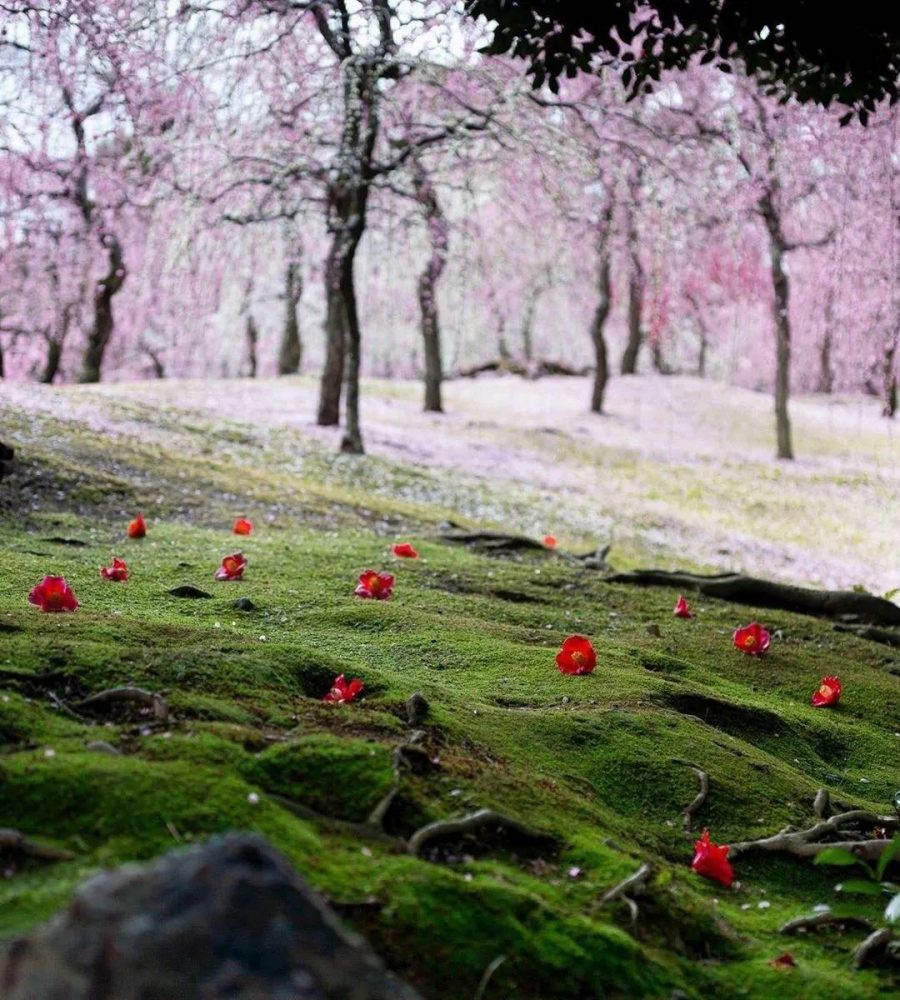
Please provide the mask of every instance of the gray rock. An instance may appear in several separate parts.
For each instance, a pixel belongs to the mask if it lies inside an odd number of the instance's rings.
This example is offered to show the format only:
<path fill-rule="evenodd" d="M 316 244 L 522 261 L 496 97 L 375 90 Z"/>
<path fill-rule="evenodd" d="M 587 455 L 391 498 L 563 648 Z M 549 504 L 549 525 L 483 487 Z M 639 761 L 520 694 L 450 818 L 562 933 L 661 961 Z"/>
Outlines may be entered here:
<path fill-rule="evenodd" d="M 29 937 L 11 943 L 0 956 L 0 995 L 6 1000 L 229 1000 L 418 1000 L 417 993 L 389 973 L 364 941 L 343 927 L 333 912 L 303 881 L 288 862 L 258 835 L 228 834 L 187 849 L 175 851 L 148 865 L 130 865 L 95 877 L 83 885 L 68 908 Z"/>
<path fill-rule="evenodd" d="M 232 605 L 235 609 L 247 612 L 256 610 L 256 606 L 248 597 L 240 597 L 233 601 Z"/>
<path fill-rule="evenodd" d="M 406 703 L 407 715 L 407 721 L 410 726 L 419 726 L 427 715 L 429 710 L 429 704 L 425 697 L 420 693 L 416 692 L 410 696 Z"/>

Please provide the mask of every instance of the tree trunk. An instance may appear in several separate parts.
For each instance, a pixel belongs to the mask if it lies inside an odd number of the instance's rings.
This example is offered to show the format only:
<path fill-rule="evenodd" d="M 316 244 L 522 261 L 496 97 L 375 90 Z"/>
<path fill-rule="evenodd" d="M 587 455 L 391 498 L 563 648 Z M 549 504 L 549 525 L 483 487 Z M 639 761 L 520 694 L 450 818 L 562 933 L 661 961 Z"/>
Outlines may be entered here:
<path fill-rule="evenodd" d="M 51 336 L 47 338 L 47 351 L 44 368 L 40 378 L 41 384 L 52 384 L 54 381 L 59 371 L 62 354 L 62 344 L 60 340 Z"/>
<path fill-rule="evenodd" d="M 302 292 L 302 277 L 299 265 L 295 260 L 288 260 L 285 269 L 285 285 L 284 289 L 285 309 L 284 323 L 278 361 L 278 375 L 296 374 L 300 369 L 302 358 L 302 348 L 297 311 Z"/>
<path fill-rule="evenodd" d="M 449 239 L 449 228 L 437 198 L 437 194 L 426 171 L 418 157 L 414 157 L 412 164 L 415 195 L 422 208 L 429 234 L 431 251 L 427 265 L 419 277 L 417 289 L 420 311 L 424 353 L 425 380 L 424 411 L 442 413 L 442 386 L 443 376 L 437 296 L 437 287 L 446 263 Z"/>
<path fill-rule="evenodd" d="M 351 257 L 350 265 L 343 294 L 346 311 L 346 376 L 345 433 L 340 446 L 342 452 L 352 454 L 364 454 L 359 411 L 359 379 L 361 360 L 361 335 L 358 318 Z"/>
<path fill-rule="evenodd" d="M 612 224 L 614 208 L 613 199 L 609 199 L 603 215 L 597 241 L 598 261 L 598 299 L 591 327 L 591 337 L 594 349 L 595 365 L 591 403 L 591 411 L 599 414 L 603 413 L 604 398 L 609 376 L 608 353 L 604 330 L 612 306 L 611 259 Z"/>
<path fill-rule="evenodd" d="M 255 321 L 248 309 L 247 317 L 245 323 L 245 336 L 247 348 L 248 377 L 253 378 L 257 377 L 258 361 L 258 350 L 257 352 L 259 334 Z"/>
<path fill-rule="evenodd" d="M 826 394 L 832 393 L 834 384 L 834 372 L 832 362 L 832 356 L 834 325 L 834 288 L 829 288 L 826 298 L 824 310 L 824 332 L 819 351 L 820 370 L 817 391 Z"/>
<path fill-rule="evenodd" d="M 345 378 L 347 387 L 347 428 L 341 449 L 355 453 L 363 452 L 358 409 L 361 341 L 354 286 L 354 262 L 357 249 L 365 229 L 368 197 L 372 182 L 372 160 L 378 132 L 379 68 L 377 61 L 351 61 L 349 50 L 344 56 L 343 120 L 340 144 L 337 155 L 337 172 L 329 182 L 327 190 L 327 221 L 332 240 L 325 268 L 326 296 L 326 358 L 321 380 L 317 422 L 324 427 L 339 424 L 342 387 Z M 382 25 L 382 42 L 387 56 L 390 48 L 388 23 Z"/>
<path fill-rule="evenodd" d="M 627 243 L 629 259 L 628 298 L 628 337 L 621 361 L 620 370 L 623 375 L 636 374 L 638 358 L 643 339 L 642 322 L 644 287 L 644 274 L 639 252 L 639 240 L 636 222 L 637 200 L 639 188 L 639 180 L 630 183 L 631 196 L 627 212 Z"/>
<path fill-rule="evenodd" d="M 898 343 L 898 337 L 896 331 L 885 346 L 882 367 L 883 408 L 882 415 L 887 418 L 894 418 L 898 408 L 898 383 L 895 365 L 895 359 Z"/>
<path fill-rule="evenodd" d="M 124 283 L 126 276 L 126 272 L 121 245 L 113 233 L 105 233 L 100 240 L 107 251 L 108 259 L 108 272 L 97 284 L 94 296 L 94 318 L 83 358 L 82 370 L 79 381 L 83 383 L 97 383 L 101 380 L 103 359 L 114 328 L 113 299 Z"/>
<path fill-rule="evenodd" d="M 759 208 L 769 236 L 770 252 L 770 270 L 773 288 L 773 316 L 776 338 L 775 407 L 777 446 L 777 458 L 789 460 L 794 458 L 791 426 L 788 408 L 790 390 L 791 336 L 789 306 L 789 279 L 784 267 L 784 255 L 787 245 L 782 232 L 780 219 L 770 190 L 760 198 Z"/>

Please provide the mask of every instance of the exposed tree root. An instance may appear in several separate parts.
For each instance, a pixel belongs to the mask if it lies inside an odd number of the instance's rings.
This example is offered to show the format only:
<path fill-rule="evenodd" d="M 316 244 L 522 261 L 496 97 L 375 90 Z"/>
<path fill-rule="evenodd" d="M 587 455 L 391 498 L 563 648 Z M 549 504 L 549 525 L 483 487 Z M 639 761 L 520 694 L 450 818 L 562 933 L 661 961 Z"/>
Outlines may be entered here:
<path fill-rule="evenodd" d="M 827 819 L 831 813 L 831 804 L 829 791 L 825 788 L 819 788 L 814 799 L 813 808 L 814 813 L 817 819 Z"/>
<path fill-rule="evenodd" d="M 793 935 L 803 931 L 812 930 L 827 926 L 850 927 L 871 930 L 873 925 L 866 919 L 855 916 L 842 916 L 826 911 L 797 917 L 785 923 L 779 930 L 779 934 Z"/>
<path fill-rule="evenodd" d="M 90 711 L 103 708 L 110 704 L 122 702 L 131 702 L 147 706 L 151 709 L 155 718 L 163 724 L 167 723 L 169 718 L 168 704 L 163 696 L 135 687 L 123 686 L 102 691 L 83 700 L 77 705 L 78 709 Z"/>
<path fill-rule="evenodd" d="M 27 673 L 22 671 L 0 668 L 0 680 L 35 687 L 45 687 L 49 684 L 67 679 L 67 675 L 61 671 L 49 671 L 41 673 Z"/>
<path fill-rule="evenodd" d="M 539 541 L 528 537 L 497 532 L 456 530 L 451 532 L 445 532 L 440 537 L 444 541 L 456 544 L 461 544 L 479 551 L 489 552 L 546 551 L 546 547 Z"/>
<path fill-rule="evenodd" d="M 862 624 L 880 626 L 900 626 L 900 606 L 877 596 L 853 591 L 821 591 L 784 584 L 734 573 L 702 575 L 681 571 L 649 569 L 615 574 L 607 578 L 608 582 L 646 586 L 665 586 L 695 591 L 707 596 L 753 606 L 777 609 L 833 619 L 845 618 Z"/>
<path fill-rule="evenodd" d="M 17 830 L 8 828 L 0 828 L 0 850 L 17 852 L 26 856 L 41 860 L 50 861 L 71 860 L 76 856 L 71 852 L 35 842 Z"/>
<path fill-rule="evenodd" d="M 647 883 L 653 875 L 653 870 L 650 864 L 644 862 L 637 871 L 603 894 L 598 901 L 599 906 L 615 900 L 621 900 L 628 905 L 632 923 L 636 922 L 638 914 L 638 909 L 637 905 L 632 897 L 641 894 L 645 889 Z"/>
<path fill-rule="evenodd" d="M 699 780 L 699 789 L 697 794 L 682 812 L 683 822 L 683 832 L 686 836 L 690 836 L 692 831 L 692 821 L 694 813 L 705 803 L 709 790 L 709 783 L 708 774 L 700 768 L 681 759 L 676 759 L 675 763 L 685 764 L 693 770 Z"/>
<path fill-rule="evenodd" d="M 844 827 L 872 828 L 877 826 L 892 830 L 900 828 L 900 816 L 883 816 L 864 810 L 852 810 L 820 820 L 806 830 L 794 830 L 787 828 L 772 836 L 751 841 L 730 844 L 730 858 L 749 852 L 785 853 L 804 858 L 813 858 L 826 848 L 837 847 L 849 851 L 861 860 L 868 861 L 877 860 L 890 844 L 890 839 L 849 839 L 856 836 L 865 836 L 862 830 L 846 832 Z M 844 836 L 842 840 L 830 840 L 826 838 Z"/>
<path fill-rule="evenodd" d="M 490 809 L 483 809 L 459 818 L 432 822 L 414 832 L 407 843 L 407 852 L 414 856 L 419 856 L 427 845 L 435 840 L 474 832 L 488 826 L 504 828 L 527 840 L 547 845 L 551 844 L 556 845 L 557 841 L 553 835 L 533 829 L 517 820 Z"/>
<path fill-rule="evenodd" d="M 399 791 L 401 779 L 401 768 L 405 747 L 405 743 L 397 746 L 393 749 L 391 757 L 393 777 L 392 786 L 371 811 L 366 822 L 370 825 L 383 829 L 385 818 Z"/>
<path fill-rule="evenodd" d="M 368 822 L 355 822 L 327 816 L 288 797 L 273 793 L 267 793 L 269 799 L 278 804 L 297 817 L 332 831 L 350 834 L 364 840 L 373 840 L 381 842 L 401 852 L 405 850 L 405 844 L 402 839 L 388 834 L 381 828 Z"/>
<path fill-rule="evenodd" d="M 873 932 L 858 945 L 853 954 L 853 960 L 855 968 L 860 968 L 872 962 L 886 947 L 893 937 L 892 929 L 883 928 Z"/>
<path fill-rule="evenodd" d="M 877 642 L 895 648 L 900 648 L 900 632 L 871 626 L 858 626 L 849 624 L 839 623 L 834 626 L 835 630 L 852 634 L 863 639 Z"/>

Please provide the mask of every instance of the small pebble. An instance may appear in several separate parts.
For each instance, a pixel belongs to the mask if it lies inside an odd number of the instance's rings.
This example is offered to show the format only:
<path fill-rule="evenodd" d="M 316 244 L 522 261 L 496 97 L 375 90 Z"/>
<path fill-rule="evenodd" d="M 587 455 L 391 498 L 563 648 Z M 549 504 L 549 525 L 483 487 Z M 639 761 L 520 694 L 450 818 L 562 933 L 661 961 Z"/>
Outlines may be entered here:
<path fill-rule="evenodd" d="M 250 792 L 247 796 L 247 800 L 249 804 L 253 805 L 257 805 L 259 802 L 259 795 L 254 792 Z"/>

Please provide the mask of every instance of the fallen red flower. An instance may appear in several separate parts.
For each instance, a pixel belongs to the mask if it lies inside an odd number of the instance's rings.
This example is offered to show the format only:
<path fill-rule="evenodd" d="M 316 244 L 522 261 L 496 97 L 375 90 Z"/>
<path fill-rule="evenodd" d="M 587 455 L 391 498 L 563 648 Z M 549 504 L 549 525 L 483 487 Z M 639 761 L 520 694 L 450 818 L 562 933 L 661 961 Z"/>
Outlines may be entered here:
<path fill-rule="evenodd" d="M 388 573 L 367 569 L 358 578 L 358 585 L 354 592 L 356 596 L 367 599 L 386 600 L 391 597 L 394 583 L 394 576 Z"/>
<path fill-rule="evenodd" d="M 835 676 L 828 676 L 823 678 L 819 687 L 813 694 L 811 698 L 811 702 L 813 706 L 820 707 L 830 706 L 836 704 L 840 699 L 842 692 L 842 685 L 839 677 Z"/>
<path fill-rule="evenodd" d="M 695 854 L 691 864 L 692 869 L 702 876 L 717 882 L 727 887 L 732 884 L 734 877 L 733 869 L 727 858 L 730 848 L 726 845 L 718 845 L 711 841 L 708 830 L 704 829 L 700 838 L 694 843 Z"/>
<path fill-rule="evenodd" d="M 250 520 L 243 518 L 239 518 L 235 520 L 233 527 L 233 533 L 237 535 L 247 536 L 251 534 L 254 526 Z"/>
<path fill-rule="evenodd" d="M 695 617 L 695 615 L 692 611 L 688 602 L 683 596 L 679 596 L 674 607 L 673 612 L 674 616 L 681 618 L 691 619 Z"/>
<path fill-rule="evenodd" d="M 129 577 L 129 573 L 127 565 L 125 561 L 116 557 L 113 557 L 112 565 L 108 567 L 100 567 L 100 575 L 103 579 L 112 581 L 121 582 L 127 581 Z"/>
<path fill-rule="evenodd" d="M 784 970 L 794 968 L 798 965 L 791 953 L 786 952 L 771 961 L 770 964 L 777 969 Z"/>
<path fill-rule="evenodd" d="M 38 607 L 44 612 L 71 612 L 78 608 L 79 604 L 73 592 L 63 577 L 51 576 L 45 576 L 39 585 L 33 588 L 28 597 L 28 602 Z"/>
<path fill-rule="evenodd" d="M 558 542 L 556 536 L 549 534 L 544 536 L 543 541 L 544 546 L 550 548 L 555 548 Z"/>
<path fill-rule="evenodd" d="M 146 537 L 146 523 L 142 513 L 139 513 L 135 519 L 130 522 L 127 529 L 127 536 L 134 539 Z"/>
<path fill-rule="evenodd" d="M 556 662 L 560 672 L 570 675 L 584 675 L 592 673 L 596 666 L 596 653 L 589 639 L 579 634 L 567 637 L 556 657 Z"/>
<path fill-rule="evenodd" d="M 364 690 L 364 683 L 356 677 L 349 682 L 345 681 L 345 677 L 342 673 L 334 680 L 331 690 L 322 698 L 323 702 L 340 704 L 354 701 L 359 694 Z"/>
<path fill-rule="evenodd" d="M 770 646 L 771 634 L 757 622 L 753 622 L 743 627 L 735 630 L 733 636 L 733 643 L 736 648 L 749 655 L 763 655 Z"/>
<path fill-rule="evenodd" d="M 224 580 L 228 581 L 241 580 L 248 561 L 241 552 L 224 557 L 220 566 L 216 571 L 215 576 L 216 580 Z"/>
<path fill-rule="evenodd" d="M 415 559 L 419 557 L 417 550 L 409 543 L 399 543 L 392 546 L 392 551 L 395 556 L 401 558 L 406 558 Z"/>

